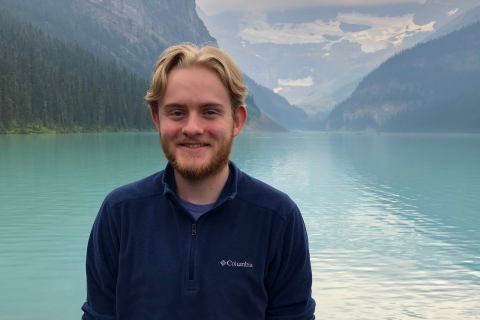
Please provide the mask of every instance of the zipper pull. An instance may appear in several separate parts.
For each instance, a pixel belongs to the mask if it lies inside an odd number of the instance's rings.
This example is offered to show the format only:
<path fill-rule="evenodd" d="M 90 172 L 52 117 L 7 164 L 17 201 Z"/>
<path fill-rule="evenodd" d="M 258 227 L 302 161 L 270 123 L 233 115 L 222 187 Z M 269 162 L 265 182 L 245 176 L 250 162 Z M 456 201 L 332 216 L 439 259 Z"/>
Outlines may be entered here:
<path fill-rule="evenodd" d="M 196 236 L 197 231 L 196 228 L 196 224 L 192 224 L 192 236 Z"/>

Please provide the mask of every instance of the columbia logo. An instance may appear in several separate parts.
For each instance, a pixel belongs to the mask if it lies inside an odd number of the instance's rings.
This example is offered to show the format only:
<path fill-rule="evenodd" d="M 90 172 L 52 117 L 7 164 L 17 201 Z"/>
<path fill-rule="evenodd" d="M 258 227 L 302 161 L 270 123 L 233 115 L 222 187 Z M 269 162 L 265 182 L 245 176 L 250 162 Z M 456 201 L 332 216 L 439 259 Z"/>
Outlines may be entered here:
<path fill-rule="evenodd" d="M 253 267 L 252 263 L 246 262 L 238 262 L 229 260 L 227 261 L 223 260 L 219 263 L 223 266 L 234 267 L 242 267 L 253 268 Z"/>

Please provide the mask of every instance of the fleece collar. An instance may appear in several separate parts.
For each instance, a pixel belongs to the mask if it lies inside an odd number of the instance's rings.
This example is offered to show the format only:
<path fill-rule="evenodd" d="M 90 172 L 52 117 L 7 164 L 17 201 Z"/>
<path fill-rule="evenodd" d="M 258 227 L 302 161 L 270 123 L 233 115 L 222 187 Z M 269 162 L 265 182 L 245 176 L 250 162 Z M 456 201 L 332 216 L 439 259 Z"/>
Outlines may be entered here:
<path fill-rule="evenodd" d="M 229 176 L 225 184 L 219 197 L 215 203 L 213 209 L 228 200 L 234 199 L 237 193 L 237 185 L 239 174 L 239 170 L 233 161 L 229 161 L 229 167 L 230 169 Z M 175 199 L 175 202 L 178 202 L 178 199 L 174 174 L 174 170 L 170 163 L 167 163 L 162 179 L 162 183 L 164 187 L 164 191 L 163 193 L 164 197 L 171 200 Z"/>

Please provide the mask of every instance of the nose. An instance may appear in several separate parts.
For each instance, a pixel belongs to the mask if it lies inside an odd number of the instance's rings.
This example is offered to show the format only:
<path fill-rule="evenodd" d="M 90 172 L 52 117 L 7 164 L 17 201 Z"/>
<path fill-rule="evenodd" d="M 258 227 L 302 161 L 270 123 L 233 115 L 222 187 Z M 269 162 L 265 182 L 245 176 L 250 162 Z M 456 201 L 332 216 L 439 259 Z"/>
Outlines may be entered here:
<path fill-rule="evenodd" d="M 203 127 L 201 123 L 202 119 L 195 113 L 190 113 L 187 119 L 186 120 L 185 124 L 182 129 L 182 133 L 188 136 L 192 137 L 196 135 L 201 135 L 204 131 Z"/>

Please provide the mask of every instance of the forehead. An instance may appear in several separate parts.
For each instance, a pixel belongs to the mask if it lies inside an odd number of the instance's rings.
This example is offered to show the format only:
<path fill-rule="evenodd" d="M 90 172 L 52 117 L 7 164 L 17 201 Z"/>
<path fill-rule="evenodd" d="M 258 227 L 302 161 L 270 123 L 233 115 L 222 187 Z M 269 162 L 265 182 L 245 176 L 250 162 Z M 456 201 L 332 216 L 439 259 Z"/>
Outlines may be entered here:
<path fill-rule="evenodd" d="M 230 107 L 230 101 L 228 92 L 219 75 L 214 71 L 205 67 L 198 66 L 176 69 L 170 72 L 167 77 L 167 83 L 163 97 L 159 101 L 159 106 L 174 103 L 190 105 L 202 104 L 206 102 L 212 102 L 220 104 L 226 107 Z"/>

